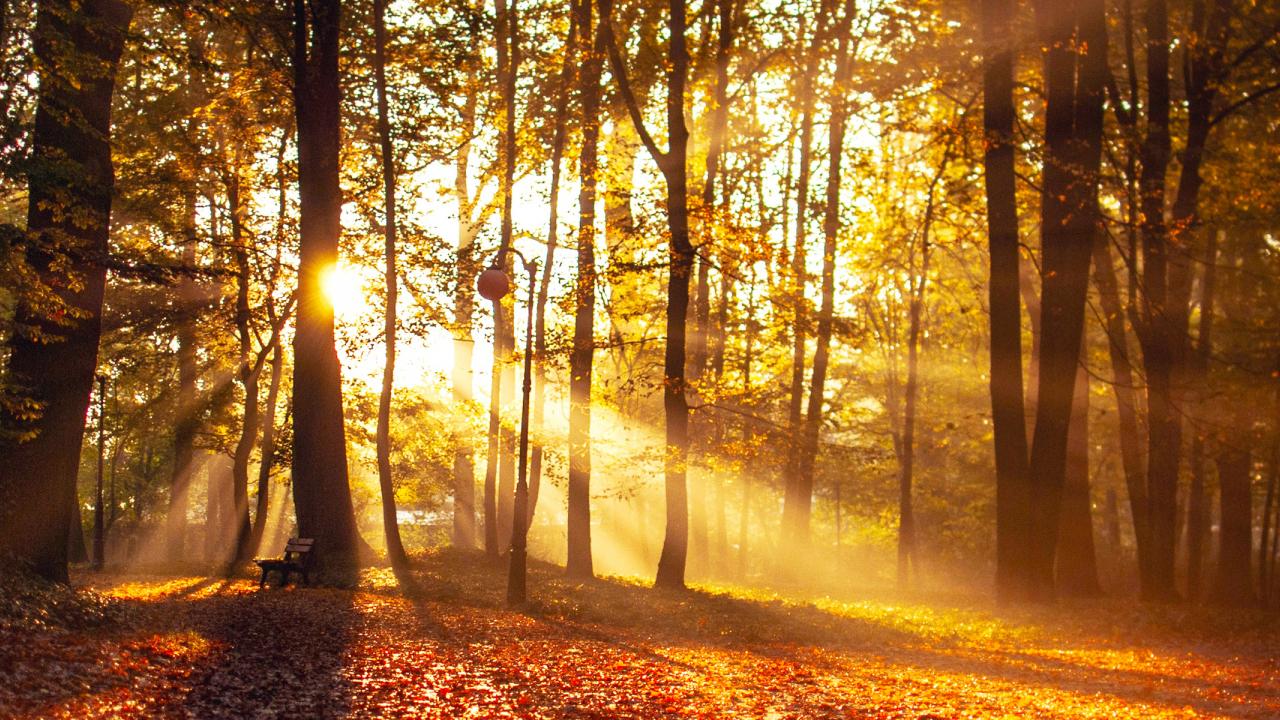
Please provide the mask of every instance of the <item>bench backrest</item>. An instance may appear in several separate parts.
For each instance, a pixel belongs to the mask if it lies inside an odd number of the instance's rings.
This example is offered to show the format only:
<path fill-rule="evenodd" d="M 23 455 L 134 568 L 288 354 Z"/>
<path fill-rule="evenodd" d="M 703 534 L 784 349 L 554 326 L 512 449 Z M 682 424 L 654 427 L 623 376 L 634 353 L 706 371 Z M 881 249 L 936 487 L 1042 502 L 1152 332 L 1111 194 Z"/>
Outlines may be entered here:
<path fill-rule="evenodd" d="M 284 554 L 284 559 L 302 563 L 308 563 L 310 559 L 310 554 L 313 548 L 315 542 L 313 538 L 290 538 L 287 543 Z"/>

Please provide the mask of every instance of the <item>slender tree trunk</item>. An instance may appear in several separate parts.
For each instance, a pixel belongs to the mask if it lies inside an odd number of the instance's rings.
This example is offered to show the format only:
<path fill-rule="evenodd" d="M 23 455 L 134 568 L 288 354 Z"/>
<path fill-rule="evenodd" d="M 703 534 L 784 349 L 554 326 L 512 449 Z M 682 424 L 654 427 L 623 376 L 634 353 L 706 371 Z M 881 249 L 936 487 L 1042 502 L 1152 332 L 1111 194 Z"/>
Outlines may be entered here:
<path fill-rule="evenodd" d="M 600 98 L 600 79 L 602 66 L 603 34 L 597 30 L 593 33 L 592 0 L 575 0 L 580 35 L 579 56 L 583 140 L 580 158 L 580 177 L 574 334 L 570 362 L 569 451 L 567 575 L 577 578 L 593 577 L 590 524 L 591 434 L 591 389 L 594 352 L 595 271 L 595 230 L 597 195 Z M 605 15 L 599 22 L 609 22 Z"/>
<path fill-rule="evenodd" d="M 733 22 L 734 0 L 717 0 L 718 34 L 715 57 L 714 106 L 709 114 L 708 131 L 709 144 L 702 197 L 702 247 L 708 249 L 714 245 L 714 230 L 719 220 L 717 213 L 717 184 L 728 125 L 728 69 L 734 34 Z M 691 385 L 696 389 L 703 383 L 710 359 L 711 325 L 711 305 L 710 260 L 704 255 L 698 263 L 698 279 L 694 310 L 695 331 L 689 369 Z M 704 575 L 709 571 L 709 544 L 707 514 L 707 498 L 708 472 L 705 468 L 693 482 L 691 512 L 691 532 L 692 566 L 695 574 Z M 695 423 L 695 429 L 700 429 L 699 437 L 707 437 L 706 423 Z"/>
<path fill-rule="evenodd" d="M 1180 158 L 1181 171 L 1172 210 L 1173 245 L 1180 250 L 1171 258 L 1170 285 L 1173 313 L 1168 319 L 1173 341 L 1178 345 L 1173 357 L 1180 358 L 1189 350 L 1188 330 L 1191 269 L 1187 252 L 1199 228 L 1198 198 L 1203 182 L 1200 172 L 1211 126 L 1211 116 L 1221 74 L 1222 56 L 1226 50 L 1229 23 L 1234 7 L 1232 0 L 1215 0 L 1211 11 L 1202 0 L 1192 2 L 1191 33 L 1194 39 L 1186 51 L 1184 63 L 1188 116 L 1186 143 Z M 1194 600 L 1200 591 L 1202 543 L 1206 521 L 1203 479 L 1203 440 L 1197 431 L 1192 439 L 1190 459 L 1193 479 L 1188 500 L 1188 534 L 1187 583 L 1188 599 Z M 1202 303 L 1200 336 L 1189 370 L 1190 387 L 1202 387 L 1210 352 L 1216 256 L 1216 236 L 1209 237 Z M 1175 364 L 1172 390 L 1176 395 L 1173 402 L 1183 395 L 1177 383 L 1179 366 Z M 1174 423 L 1181 423 L 1180 415 L 1170 419 Z M 1197 408 L 1205 404 L 1202 396 Z"/>
<path fill-rule="evenodd" d="M 469 162 L 471 146 L 470 137 L 474 131 L 477 96 L 476 88 L 469 88 L 462 107 L 461 131 L 463 138 L 455 160 L 454 193 L 458 216 L 458 235 L 456 249 L 457 278 L 454 289 L 454 339 L 453 343 L 452 398 L 458 406 L 473 400 L 472 362 L 474 347 L 472 332 L 476 268 L 475 245 L 478 229 L 473 221 L 473 210 L 468 184 Z M 476 544 L 474 444 L 471 434 L 464 430 L 457 433 L 453 465 L 453 545 L 471 550 Z M 485 527 L 485 549 L 496 554 L 496 519 L 486 504 Z M 490 478 L 486 475 L 486 503 L 489 498 L 488 490 Z M 496 439 L 496 431 L 491 422 L 490 437 Z M 496 452 L 496 446 L 491 445 L 491 451 Z"/>
<path fill-rule="evenodd" d="M 170 563 L 184 559 L 187 518 L 191 478 L 194 468 L 194 438 L 199 426 L 199 401 L 196 384 L 197 378 L 194 313 L 197 293 L 194 281 L 190 276 L 184 276 L 178 282 L 177 293 L 180 305 L 177 309 L 177 353 L 179 381 L 177 409 L 173 441 L 173 464 L 169 485 L 169 495 L 165 521 L 165 557 Z M 187 190 L 184 200 L 184 234 L 180 259 L 183 267 L 192 268 L 196 263 L 196 200 L 194 188 Z"/>
<path fill-rule="evenodd" d="M 253 551 L 249 546 L 252 533 L 248 504 L 248 468 L 251 451 L 257 438 L 259 417 L 259 374 L 252 360 L 251 312 L 249 298 L 251 280 L 249 258 L 249 249 L 243 236 L 243 210 L 240 194 L 239 164 L 237 159 L 229 169 L 226 185 L 231 217 L 232 247 L 236 268 L 237 287 L 235 320 L 239 342 L 238 379 L 244 391 L 243 415 L 240 434 L 233 453 L 232 480 L 235 532 L 234 560 L 241 563 L 249 559 Z"/>
<path fill-rule="evenodd" d="M 501 90 L 502 114 L 501 156 L 502 170 L 500 191 L 503 201 L 500 229 L 500 257 L 505 259 L 504 269 L 509 277 L 514 277 L 512 259 L 504 250 L 513 246 L 513 206 L 515 170 L 518 163 L 518 146 L 516 140 L 516 92 L 520 60 L 519 41 L 519 21 L 515 0 L 495 0 L 497 61 Z M 498 423 L 501 440 L 499 444 L 496 510 L 499 543 L 511 537 L 515 494 L 515 463 L 516 431 L 514 423 Z M 494 372 L 502 373 L 501 407 L 508 411 L 512 408 L 516 389 L 516 369 L 513 360 L 515 347 L 514 298 L 514 293 L 496 308 L 504 315 L 500 327 L 495 321 L 495 346 L 501 345 L 503 351 L 494 353 Z M 500 340 L 497 335 L 499 326 L 501 330 Z"/>
<path fill-rule="evenodd" d="M 784 467 L 783 537 L 786 542 L 795 524 L 800 483 L 799 476 L 803 443 L 803 408 L 808 306 L 806 297 L 807 275 L 806 263 L 807 253 L 806 237 L 808 223 L 811 161 L 815 96 L 813 86 L 817 73 L 816 65 L 823 42 L 824 29 L 829 20 L 825 15 L 830 3 L 823 2 L 813 30 L 810 46 L 804 54 L 804 68 L 799 79 L 800 122 L 795 235 L 791 259 L 792 346 L 791 377 L 788 411 L 789 440 Z M 801 17 L 799 37 L 803 39 L 807 15 Z"/>
<path fill-rule="evenodd" d="M 535 313 L 535 387 L 532 399 L 532 426 L 539 431 L 543 428 L 545 415 L 546 369 L 546 311 L 555 252 L 558 247 L 559 197 L 562 165 L 567 129 L 570 89 L 576 66 L 574 49 L 578 34 L 578 12 L 571 12 L 564 62 L 561 71 L 555 113 L 552 147 L 547 246 L 543 272 L 540 277 Z M 526 527 L 531 525 L 540 492 L 543 467 L 544 448 L 540 434 L 534 436 L 529 469 L 529 503 Z"/>
<path fill-rule="evenodd" d="M 1141 453 L 1141 437 L 1138 419 L 1137 398 L 1125 322 L 1126 312 L 1122 307 L 1107 238 L 1102 232 L 1095 235 L 1093 255 L 1094 280 L 1098 291 L 1099 303 L 1104 316 L 1112 374 L 1111 385 L 1116 401 L 1121 461 L 1134 526 L 1139 569 L 1144 567 L 1149 535 L 1147 516 L 1146 478 Z"/>
<path fill-rule="evenodd" d="M 1272 441 L 1269 457 L 1265 496 L 1262 513 L 1262 524 L 1257 564 L 1258 568 L 1258 588 L 1261 600 L 1265 606 L 1269 602 L 1272 579 L 1269 573 L 1268 561 L 1271 551 L 1269 545 L 1273 528 L 1272 519 L 1274 512 L 1277 487 L 1280 483 L 1280 436 Z"/>
<path fill-rule="evenodd" d="M 275 413 L 283 372 L 283 359 L 281 346 L 278 340 L 272 352 L 270 381 L 262 423 L 263 427 L 260 449 L 260 459 L 257 481 L 257 494 L 254 520 L 249 541 L 245 550 L 247 557 L 258 553 L 263 538 L 270 505 L 270 477 L 276 453 L 275 428 Z"/>
<path fill-rule="evenodd" d="M 1205 466 L 1203 430 L 1193 433 L 1188 460 L 1192 476 L 1189 491 L 1187 518 L 1187 599 L 1193 602 L 1200 598 L 1203 569 L 1203 546 L 1208 527 L 1208 509 L 1205 494 Z M 1216 237 L 1210 237 L 1202 287 L 1200 307 L 1200 322 L 1196 347 L 1191 369 L 1192 379 L 1195 387 L 1202 387 L 1207 377 L 1208 360 L 1211 353 L 1217 256 Z M 1203 391 L 1197 399 L 1197 414 L 1210 400 Z"/>
<path fill-rule="evenodd" d="M 848 115 L 848 105 L 845 95 L 852 70 L 853 58 L 849 50 L 851 39 L 848 29 L 857 8 L 853 0 L 847 0 L 840 26 L 832 93 L 828 149 L 828 177 L 823 227 L 824 235 L 821 301 L 817 319 L 814 359 L 795 494 L 795 510 L 792 515 L 791 541 L 803 548 L 808 547 L 816 460 L 818 455 L 821 423 L 825 398 L 825 388 L 834 318 L 835 271 L 838 235 L 840 227 L 840 192 L 842 176 L 841 168 Z"/>
<path fill-rule="evenodd" d="M 930 234 L 934 210 L 934 195 L 937 183 L 941 178 L 941 170 L 930 185 L 922 231 L 920 273 L 912 279 L 910 298 L 908 340 L 908 361 L 901 442 L 901 457 L 899 477 L 899 519 L 897 583 L 900 589 L 910 585 L 912 568 L 918 573 L 918 559 L 915 543 L 915 524 L 912 498 L 914 462 L 914 447 L 918 383 L 919 349 L 924 300 L 926 295 L 930 256 Z M 839 543 L 839 507 L 837 503 L 837 546 Z"/>
<path fill-rule="evenodd" d="M 1174 599 L 1174 559 L 1176 540 L 1176 497 L 1181 438 L 1180 421 L 1173 403 L 1172 373 L 1178 360 L 1180 339 L 1174 336 L 1175 324 L 1170 314 L 1176 313 L 1169 290 L 1170 250 L 1165 216 L 1165 178 L 1170 156 L 1170 99 L 1168 22 L 1166 0 L 1149 0 L 1146 13 L 1147 45 L 1147 102 L 1146 137 L 1141 150 L 1142 168 L 1139 185 L 1143 258 L 1143 305 L 1140 337 L 1146 370 L 1149 420 L 1147 469 L 1149 556 L 1141 590 L 1145 599 Z"/>
<path fill-rule="evenodd" d="M 1090 403 L 1089 376 L 1084 363 L 1087 353 L 1082 351 L 1080 363 L 1078 367 L 1068 432 L 1068 443 L 1060 525 L 1057 541 L 1055 576 L 1057 590 L 1060 595 L 1070 597 L 1094 597 L 1102 594 L 1098 578 L 1093 528 L 1089 470 L 1089 415 Z"/>
<path fill-rule="evenodd" d="M 1018 221 L 1014 159 L 1014 40 L 1011 27 L 1015 9 L 1014 0 L 981 0 L 981 17 L 984 47 L 983 74 L 985 152 L 984 161 L 990 264 L 989 295 L 990 319 L 990 385 L 995 453 L 997 521 L 997 594 L 1004 602 L 1024 595 L 1023 577 L 1029 545 L 1030 494 L 1025 410 L 1023 402 Z"/>
<path fill-rule="evenodd" d="M 1220 519 L 1221 529 L 1217 572 L 1212 595 L 1216 603 L 1232 605 L 1249 605 L 1257 601 L 1252 582 L 1252 548 L 1251 457 L 1247 449 L 1228 446 L 1221 449 L 1216 458 L 1220 488 Z"/>
<path fill-rule="evenodd" d="M 386 75 L 386 51 L 385 0 L 374 0 L 374 30 L 375 40 L 374 67 L 377 96 L 377 114 L 385 209 L 384 233 L 385 245 L 385 293 L 384 328 L 385 358 L 376 429 L 376 452 L 384 530 L 389 562 L 398 573 L 408 572 L 408 560 L 399 531 L 395 493 L 390 457 L 390 428 L 396 354 L 398 280 L 397 275 L 396 170 L 389 115 Z"/>
<path fill-rule="evenodd" d="M 313 563 L 338 582 L 348 582 L 357 563 L 358 537 L 347 474 L 340 364 L 336 353 L 333 309 L 321 291 L 324 274 L 336 264 L 341 226 L 341 190 L 339 180 L 340 117 L 339 50 L 340 0 L 294 0 L 294 93 L 297 127 L 300 210 L 299 281 L 294 349 L 294 425 L 293 486 L 299 534 L 316 540 Z"/>

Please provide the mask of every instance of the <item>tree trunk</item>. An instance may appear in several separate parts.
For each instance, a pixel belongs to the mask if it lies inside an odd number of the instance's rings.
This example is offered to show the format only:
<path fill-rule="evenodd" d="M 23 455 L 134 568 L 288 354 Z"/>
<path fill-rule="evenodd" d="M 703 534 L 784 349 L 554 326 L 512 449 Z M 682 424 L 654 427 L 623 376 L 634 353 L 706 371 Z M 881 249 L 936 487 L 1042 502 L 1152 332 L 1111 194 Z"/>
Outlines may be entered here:
<path fill-rule="evenodd" d="M 574 331 L 570 365 L 569 456 L 567 551 L 566 574 L 575 578 L 593 577 L 590 525 L 591 433 L 591 389 L 594 352 L 595 271 L 595 225 L 597 192 L 600 98 L 600 80 L 602 65 L 603 35 L 600 31 L 592 32 L 592 0 L 576 0 L 577 23 L 580 30 L 580 44 L 577 49 L 581 71 L 579 95 L 581 104 L 583 137 L 580 159 L 579 221 L 578 225 Z M 599 22 L 609 22 L 609 17 L 603 16 Z"/>
<path fill-rule="evenodd" d="M 1247 449 L 1227 446 L 1221 449 L 1216 459 L 1220 486 L 1220 543 L 1216 577 L 1212 594 L 1216 603 L 1229 605 L 1252 605 L 1256 600 L 1252 579 L 1252 524 L 1251 489 L 1251 456 Z"/>
<path fill-rule="evenodd" d="M 1089 414 L 1090 404 L 1089 377 L 1085 364 L 1086 352 L 1082 352 L 1077 372 L 1068 436 L 1068 446 L 1061 514 L 1062 518 L 1057 539 L 1056 562 L 1056 587 L 1059 594 L 1068 597 L 1095 597 L 1101 594 L 1098 577 L 1092 519 L 1089 468 Z"/>
<path fill-rule="evenodd" d="M 1187 518 L 1187 600 L 1195 602 L 1201 595 L 1204 538 L 1208 528 L 1208 512 L 1204 484 L 1205 466 L 1203 430 L 1199 430 L 1193 435 L 1189 455 L 1189 463 L 1192 476 L 1189 491 Z M 1206 259 L 1200 305 L 1200 322 L 1196 347 L 1191 369 L 1193 386 L 1202 388 L 1207 378 L 1208 362 L 1212 347 L 1212 338 L 1217 256 L 1216 237 L 1210 237 Z M 1196 406 L 1196 414 L 1209 402 L 1208 393 L 1200 392 Z"/>
<path fill-rule="evenodd" d="M 516 140 L 516 88 L 520 61 L 519 42 L 519 22 L 515 0 L 495 0 L 496 24 L 496 56 L 499 81 L 501 85 L 502 116 L 501 153 L 502 173 L 500 187 L 502 202 L 499 257 L 505 260 L 504 269 L 509 277 L 514 277 L 512 258 L 504 251 L 513 245 L 513 206 L 515 170 L 518 163 L 518 146 Z M 500 441 L 499 445 L 496 507 L 498 540 L 502 543 L 512 536 L 515 490 L 515 464 L 516 432 L 514 423 L 499 423 Z M 515 396 L 516 370 L 513 360 L 515 347 L 514 294 L 494 308 L 503 314 L 503 322 L 495 325 L 494 372 L 502 374 L 501 407 L 506 413 L 511 410 Z M 497 350 L 498 344 L 503 348 L 501 354 Z"/>
<path fill-rule="evenodd" d="M 396 573 L 403 574 L 408 571 L 408 560 L 399 531 L 395 493 L 390 457 L 390 429 L 396 350 L 398 280 L 397 275 L 396 170 L 389 115 L 386 75 L 386 53 L 385 0 L 374 0 L 374 28 L 375 40 L 374 67 L 377 96 L 377 117 L 385 209 L 384 233 L 385 245 L 385 291 L 384 328 L 385 358 L 376 429 L 376 453 L 385 540 L 389 560 Z"/>
<path fill-rule="evenodd" d="M 263 538 L 269 509 L 270 485 L 270 476 L 276 453 L 275 430 L 275 413 L 283 371 L 282 348 L 278 340 L 272 353 L 270 382 L 262 422 L 263 426 L 260 450 L 260 461 L 257 480 L 257 494 L 254 521 L 252 526 L 250 539 L 245 550 L 247 556 L 252 556 L 258 552 Z"/>
<path fill-rule="evenodd" d="M 313 563 L 339 583 L 349 581 L 357 564 L 358 536 L 348 482 L 341 388 L 341 370 L 336 351 L 333 309 L 322 293 L 323 276 L 337 263 L 342 199 L 339 180 L 340 118 L 340 91 L 338 71 L 340 0 L 294 0 L 294 93 L 297 127 L 300 210 L 299 281 L 294 349 L 294 417 L 293 488 L 299 535 L 316 539 Z"/>
<path fill-rule="evenodd" d="M 1044 164 L 1041 199 L 1042 277 L 1041 328 L 1055 328 L 1041 336 L 1035 423 L 1029 466 L 1031 498 L 1031 535 L 1026 580 L 1028 596 L 1040 600 L 1054 595 L 1054 562 L 1060 526 L 1063 487 L 1065 483 L 1070 419 L 1083 335 L 1084 313 L 1093 240 L 1101 228 L 1097 197 L 1102 133 L 1102 106 L 1107 74 L 1105 10 L 1101 0 L 1082 2 L 1078 20 L 1072 16 L 1072 7 L 1043 1 L 1035 8 L 1040 37 L 1047 47 L 1044 53 L 1046 94 L 1045 125 L 1046 158 Z"/>
<path fill-rule="evenodd" d="M 252 528 L 250 523 L 248 503 L 248 466 L 251 452 L 257 439 L 259 416 L 259 374 L 252 360 L 251 312 L 249 298 L 251 280 L 248 247 L 243 234 L 243 209 L 240 194 L 239 162 L 234 159 L 227 175 L 226 188 L 231 218 L 232 250 L 236 267 L 237 284 L 235 321 L 239 343 L 238 379 L 244 391 L 243 415 L 240 434 L 233 452 L 232 487 L 235 528 L 234 560 L 241 563 L 250 559 L 253 551 L 250 547 Z"/>
<path fill-rule="evenodd" d="M 909 586 L 913 568 L 918 575 L 918 558 L 915 543 L 915 525 L 912 498 L 916 409 L 918 390 L 919 344 L 921 330 L 924 300 L 926 295 L 930 256 L 930 234 L 934 210 L 934 198 L 936 186 L 948 161 L 944 159 L 942 167 L 930 185 L 922 231 L 920 272 L 911 279 L 908 338 L 908 363 L 904 406 L 899 479 L 899 517 L 897 583 L 900 589 Z M 839 506 L 837 501 L 837 547 L 839 544 Z"/>
<path fill-rule="evenodd" d="M 177 283 L 178 306 L 176 319 L 178 348 L 177 352 L 179 384 L 173 442 L 173 464 L 169 485 L 169 495 L 165 521 L 165 558 L 172 563 L 184 560 L 187 520 L 191 479 L 194 468 L 194 438 L 199 426 L 199 414 L 197 388 L 197 368 L 194 308 L 197 293 L 194 280 L 185 274 Z M 184 199 L 184 223 L 181 260 L 182 267 L 191 268 L 196 265 L 196 194 L 194 187 L 187 189 Z"/>
<path fill-rule="evenodd" d="M 983 74 L 985 152 L 984 163 L 990 263 L 989 294 L 990 320 L 990 387 L 995 450 L 997 525 L 997 593 L 1002 602 L 1019 598 L 1023 593 L 1023 578 L 1029 543 L 1030 490 L 1022 373 L 1018 219 L 1016 192 L 1013 88 L 1014 84 L 1014 57 L 1012 27 L 1015 5 L 1014 0 L 981 0 L 981 17 L 984 49 Z"/>
<path fill-rule="evenodd" d="M 845 95 L 852 70 L 853 58 L 849 50 L 851 39 L 848 29 L 857 8 L 853 0 L 847 0 L 837 33 L 838 41 L 833 88 L 830 100 L 831 112 L 828 143 L 828 177 L 823 227 L 824 235 L 821 300 L 817 321 L 813 367 L 794 497 L 795 509 L 791 515 L 790 541 L 802 548 L 808 547 L 815 470 L 825 398 L 825 387 L 834 317 L 835 270 L 839 228 L 840 191 L 842 176 L 841 168 L 848 113 L 848 103 Z"/>
<path fill-rule="evenodd" d="M 1149 534 L 1147 516 L 1146 478 L 1141 453 L 1141 441 L 1135 384 L 1129 352 L 1125 320 L 1127 314 L 1122 307 L 1109 248 L 1109 239 L 1101 232 L 1094 237 L 1093 262 L 1094 281 L 1098 291 L 1099 303 L 1104 317 L 1112 372 L 1111 386 L 1116 400 L 1118 428 L 1122 467 L 1135 531 L 1136 549 L 1139 568 L 1144 568 Z"/>
<path fill-rule="evenodd" d="M 1168 20 L 1165 0 L 1150 0 L 1146 10 L 1147 48 L 1147 134 L 1141 150 L 1142 168 L 1139 184 L 1143 259 L 1143 305 L 1140 337 L 1147 379 L 1149 427 L 1147 472 L 1149 555 L 1142 581 L 1142 594 L 1145 599 L 1162 600 L 1176 598 L 1174 583 L 1174 559 L 1176 540 L 1176 497 L 1182 426 L 1172 396 L 1172 373 L 1180 358 L 1181 338 L 1176 337 L 1172 314 L 1178 313 L 1169 291 L 1169 244 L 1165 213 L 1165 178 L 1170 156 L 1170 101 Z"/>
<path fill-rule="evenodd" d="M 803 443 L 803 408 L 808 306 L 806 296 L 807 276 L 806 263 L 807 253 L 806 238 L 808 222 L 811 160 L 815 95 L 813 88 L 817 73 L 816 63 L 823 41 L 824 29 L 829 20 L 824 13 L 820 13 L 815 22 L 810 46 L 804 54 L 804 69 L 799 79 L 800 122 L 795 235 L 791 260 L 792 347 L 791 378 L 788 411 L 789 440 L 784 467 L 783 539 L 788 541 L 797 511 L 800 467 Z M 798 36 L 804 39 L 807 14 L 801 17 Z M 822 9 L 828 8 L 824 1 Z"/>
<path fill-rule="evenodd" d="M 454 193 L 458 216 L 458 235 L 456 249 L 457 278 L 454 289 L 454 338 L 453 342 L 452 395 L 455 404 L 462 405 L 473 400 L 472 360 L 474 349 L 472 330 L 474 307 L 476 266 L 475 245 L 478 229 L 473 220 L 473 211 L 468 182 L 471 136 L 474 131 L 478 90 L 471 86 L 466 94 L 462 109 L 461 127 L 462 139 L 455 160 Z M 474 444 L 470 433 L 464 430 L 457 433 L 453 464 L 453 494 L 454 498 L 452 538 L 454 546 L 469 549 L 476 547 Z M 489 530 L 495 520 L 494 515 L 486 510 L 485 523 L 485 548 L 496 553 L 496 525 L 493 530 L 491 543 Z M 496 429 L 490 427 L 491 436 L 496 439 Z"/>
<path fill-rule="evenodd" d="M 535 387 L 532 399 L 532 427 L 539 431 L 543 429 L 545 413 L 546 369 L 546 311 L 555 252 L 558 247 L 559 200 L 562 163 L 567 132 L 570 86 L 576 65 L 573 49 L 578 36 L 578 12 L 571 12 L 564 61 L 561 71 L 556 103 L 552 146 L 547 245 L 543 272 L 540 277 L 535 312 Z M 540 432 L 533 439 L 529 469 L 529 502 L 526 528 L 530 527 L 539 496 L 542 476 L 544 449 Z"/>

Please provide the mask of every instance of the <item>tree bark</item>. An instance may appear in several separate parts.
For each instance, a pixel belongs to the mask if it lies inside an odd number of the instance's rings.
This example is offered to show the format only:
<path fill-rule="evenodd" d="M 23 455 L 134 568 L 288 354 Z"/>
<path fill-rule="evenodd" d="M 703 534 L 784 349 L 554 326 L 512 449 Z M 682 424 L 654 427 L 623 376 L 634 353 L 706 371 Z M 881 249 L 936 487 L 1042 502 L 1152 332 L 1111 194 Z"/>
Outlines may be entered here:
<path fill-rule="evenodd" d="M 1203 544 L 1208 528 L 1208 509 L 1205 494 L 1205 460 L 1203 428 L 1193 434 L 1188 460 L 1192 476 L 1189 491 L 1187 518 L 1187 559 L 1186 598 L 1194 603 L 1200 596 L 1202 589 Z M 1216 237 L 1211 237 L 1207 251 L 1200 303 L 1200 320 L 1197 342 L 1191 368 L 1193 386 L 1202 388 L 1207 378 L 1208 362 L 1211 353 L 1216 281 L 1217 247 Z M 1201 391 L 1197 405 L 1197 413 L 1209 402 L 1208 394 Z"/>
<path fill-rule="evenodd" d="M 337 263 L 342 200 L 339 180 L 340 94 L 338 65 L 341 0 L 294 0 L 294 93 L 297 127 L 300 210 L 299 281 L 294 352 L 294 438 L 293 471 L 294 499 L 300 535 L 316 539 L 313 561 L 323 573 L 339 583 L 351 581 L 357 562 L 358 536 L 348 482 L 340 368 L 336 351 L 333 309 L 322 293 L 323 276 Z"/>

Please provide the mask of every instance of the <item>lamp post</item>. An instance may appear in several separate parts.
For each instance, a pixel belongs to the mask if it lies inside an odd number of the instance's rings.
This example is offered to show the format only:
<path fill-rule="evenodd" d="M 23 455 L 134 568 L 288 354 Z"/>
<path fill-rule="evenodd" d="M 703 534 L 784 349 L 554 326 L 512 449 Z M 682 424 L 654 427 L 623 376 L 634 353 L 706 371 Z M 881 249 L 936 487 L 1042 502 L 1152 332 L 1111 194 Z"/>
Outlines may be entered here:
<path fill-rule="evenodd" d="M 529 425 L 532 361 L 532 326 L 538 267 L 536 261 L 530 261 L 516 249 L 510 247 L 499 251 L 492 265 L 480 274 L 477 283 L 478 292 L 485 299 L 496 303 L 511 291 L 511 281 L 501 267 L 505 252 L 512 252 L 520 258 L 529 277 L 529 297 L 526 327 L 526 338 L 523 368 L 522 398 L 517 481 L 513 514 L 507 595 L 508 606 L 518 606 L 526 601 L 527 556 L 528 458 Z"/>

